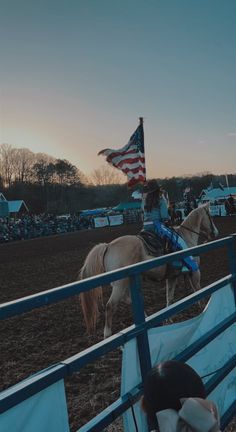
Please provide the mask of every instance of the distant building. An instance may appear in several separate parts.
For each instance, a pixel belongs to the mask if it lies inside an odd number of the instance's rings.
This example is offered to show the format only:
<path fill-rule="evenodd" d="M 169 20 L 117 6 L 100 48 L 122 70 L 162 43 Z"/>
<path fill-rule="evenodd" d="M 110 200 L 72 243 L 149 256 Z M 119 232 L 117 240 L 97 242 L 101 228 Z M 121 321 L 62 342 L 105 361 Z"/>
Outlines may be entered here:
<path fill-rule="evenodd" d="M 119 211 L 136 210 L 141 210 L 141 201 L 134 201 L 130 202 L 123 202 L 119 203 L 116 207 L 113 207 L 112 211 Z"/>
<path fill-rule="evenodd" d="M 9 212 L 11 216 L 12 214 L 16 215 L 20 213 L 24 213 L 30 211 L 23 200 L 14 200 L 12 201 L 8 201 L 9 208 Z"/>
<path fill-rule="evenodd" d="M 9 215 L 9 207 L 8 202 L 5 197 L 1 192 L 0 194 L 0 218 L 8 217 Z"/>
<path fill-rule="evenodd" d="M 14 200 L 8 201 L 2 193 L 0 193 L 0 218 L 12 216 L 16 217 L 18 215 L 25 212 L 28 212 L 29 210 L 27 206 L 23 200 Z"/>
<path fill-rule="evenodd" d="M 199 197 L 199 198 L 201 202 L 205 202 L 209 201 L 213 204 L 216 200 L 219 203 L 223 203 L 231 194 L 236 201 L 236 187 L 225 187 L 224 189 L 220 188 L 204 189 L 202 191 Z"/>

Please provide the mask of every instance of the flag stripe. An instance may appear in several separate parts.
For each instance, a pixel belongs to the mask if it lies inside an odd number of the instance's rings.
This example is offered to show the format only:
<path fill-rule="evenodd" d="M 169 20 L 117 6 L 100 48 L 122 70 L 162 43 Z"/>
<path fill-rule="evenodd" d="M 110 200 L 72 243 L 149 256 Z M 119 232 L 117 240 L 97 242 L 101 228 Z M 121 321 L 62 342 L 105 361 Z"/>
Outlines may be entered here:
<path fill-rule="evenodd" d="M 128 182 L 128 186 L 130 187 L 134 186 L 138 184 L 143 184 L 141 183 L 145 182 L 146 178 L 142 176 L 137 177 L 139 178 L 134 178 L 134 177 Z"/>
<path fill-rule="evenodd" d="M 124 154 L 124 155 L 130 151 L 130 150 L 132 151 L 133 149 L 137 151 L 136 146 L 131 143 L 129 143 L 120 149 L 116 150 L 110 149 L 106 149 L 102 150 L 97 154 L 100 155 L 113 155 L 111 154 L 117 155 L 115 154 L 120 155 Z"/>
<path fill-rule="evenodd" d="M 120 161 L 117 165 L 119 168 L 123 169 L 124 166 L 134 166 L 138 165 L 143 167 L 144 165 L 145 167 L 145 159 L 143 158 L 138 158 L 130 159 L 131 158 Z"/>
<path fill-rule="evenodd" d="M 144 173 L 146 172 L 145 168 L 136 167 L 137 168 L 127 168 L 123 169 L 122 167 L 122 171 L 126 174 L 128 174 L 130 172 L 133 174 L 141 172 L 140 173 L 146 174 Z"/>
<path fill-rule="evenodd" d="M 118 157 L 126 157 L 128 155 L 132 155 L 132 154 L 136 155 L 138 154 L 142 155 L 145 154 L 140 151 L 138 153 L 137 150 L 133 145 L 129 150 L 120 152 L 115 152 L 111 150 L 106 150 L 106 152 L 104 152 L 105 156 L 106 154 L 108 158 L 113 158 L 111 159 Z"/>
<path fill-rule="evenodd" d="M 116 166 L 117 166 L 121 167 L 123 163 L 127 162 L 128 163 L 134 163 L 134 164 L 138 162 L 145 164 L 145 160 L 144 156 L 140 156 L 136 154 L 132 157 L 130 157 L 130 154 L 128 158 L 124 156 L 120 158 L 117 157 L 112 159 L 108 158 L 107 159 L 108 162 L 110 162 Z"/>

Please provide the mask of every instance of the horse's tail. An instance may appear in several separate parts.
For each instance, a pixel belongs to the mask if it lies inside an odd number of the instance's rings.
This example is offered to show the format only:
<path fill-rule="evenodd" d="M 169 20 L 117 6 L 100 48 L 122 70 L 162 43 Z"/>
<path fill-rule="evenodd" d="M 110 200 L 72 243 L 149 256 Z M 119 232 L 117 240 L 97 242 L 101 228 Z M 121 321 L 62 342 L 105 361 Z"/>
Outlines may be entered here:
<path fill-rule="evenodd" d="M 102 301 L 102 286 L 93 289 L 85 292 L 80 293 L 80 298 L 82 310 L 87 330 L 90 333 L 95 331 L 96 327 L 97 318 L 99 313 L 99 305 Z M 84 264 L 79 273 L 78 279 L 83 279 L 91 277 L 99 274 L 105 272 L 104 261 L 104 257 L 108 246 L 109 245 L 105 243 L 101 243 L 92 248 L 85 260 Z"/>

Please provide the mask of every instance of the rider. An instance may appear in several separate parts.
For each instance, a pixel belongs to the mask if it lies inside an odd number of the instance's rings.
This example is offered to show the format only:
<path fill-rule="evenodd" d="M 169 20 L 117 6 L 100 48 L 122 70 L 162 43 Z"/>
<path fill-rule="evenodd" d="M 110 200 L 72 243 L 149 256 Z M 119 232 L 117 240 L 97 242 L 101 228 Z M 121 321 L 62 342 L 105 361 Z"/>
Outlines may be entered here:
<path fill-rule="evenodd" d="M 154 179 L 148 181 L 144 186 L 143 191 L 143 203 L 144 221 L 144 225 L 145 229 L 152 222 L 156 221 L 165 222 L 169 220 L 170 218 L 168 211 L 168 202 L 166 193 L 161 189 L 158 182 Z"/>
<path fill-rule="evenodd" d="M 143 188 L 143 217 L 144 215 L 143 226 L 144 230 L 154 231 L 156 235 L 164 241 L 170 244 L 172 252 L 188 248 L 183 238 L 178 235 L 177 232 L 167 227 L 169 223 L 170 217 L 168 211 L 168 207 L 167 194 L 160 187 L 158 183 L 155 179 L 147 181 Z M 182 259 L 187 271 L 196 271 L 199 269 L 198 265 L 194 259 L 190 256 Z M 172 265 L 179 267 L 179 261 L 172 263 Z"/>

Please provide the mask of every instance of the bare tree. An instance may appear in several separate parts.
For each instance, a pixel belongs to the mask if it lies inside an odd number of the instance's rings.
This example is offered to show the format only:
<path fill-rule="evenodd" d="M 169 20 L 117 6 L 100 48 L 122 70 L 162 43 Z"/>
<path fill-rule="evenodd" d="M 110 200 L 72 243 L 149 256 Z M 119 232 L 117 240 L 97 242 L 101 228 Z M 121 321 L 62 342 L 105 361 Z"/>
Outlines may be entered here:
<path fill-rule="evenodd" d="M 15 156 L 16 160 L 15 161 L 15 179 L 23 183 L 31 178 L 32 170 L 32 168 L 35 162 L 35 155 L 33 152 L 26 148 L 19 148 L 21 149 L 16 149 Z"/>
<path fill-rule="evenodd" d="M 107 164 L 108 165 L 104 165 L 99 168 L 94 170 L 89 177 L 90 182 L 94 185 L 99 185 L 118 184 L 122 184 L 126 182 L 127 180 L 125 175 L 118 170 Z"/>
<path fill-rule="evenodd" d="M 0 145 L 0 174 L 3 180 L 3 184 L 7 187 L 10 187 L 13 180 L 14 180 L 15 176 L 16 153 L 16 149 L 11 146 L 10 144 L 4 143 Z"/>
<path fill-rule="evenodd" d="M 42 162 L 42 161 L 48 164 L 50 163 L 54 163 L 56 162 L 56 158 L 44 153 L 35 153 L 35 160 L 36 164 L 38 162 Z"/>

